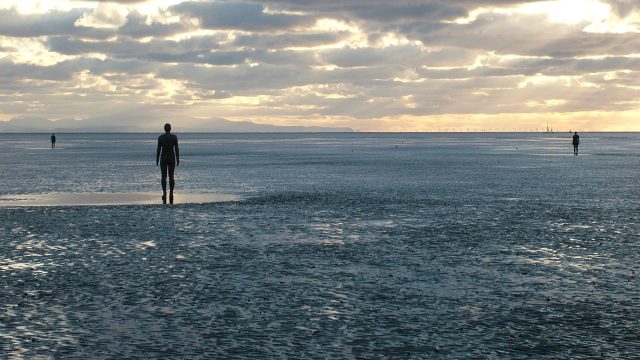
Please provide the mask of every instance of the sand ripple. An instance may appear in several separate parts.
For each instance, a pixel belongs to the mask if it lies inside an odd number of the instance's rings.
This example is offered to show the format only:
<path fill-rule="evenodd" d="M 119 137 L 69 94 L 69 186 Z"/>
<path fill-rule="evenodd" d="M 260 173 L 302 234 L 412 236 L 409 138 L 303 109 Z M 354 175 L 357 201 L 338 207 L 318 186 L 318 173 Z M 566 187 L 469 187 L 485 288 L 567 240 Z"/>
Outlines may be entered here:
<path fill-rule="evenodd" d="M 458 357 L 631 357 L 640 352 L 638 328 L 638 246 L 635 210 L 604 206 L 588 211 L 536 201 L 463 202 L 409 198 L 383 199 L 343 194 L 283 193 L 255 197 L 236 203 L 176 206 L 172 209 L 145 206 L 14 209 L 3 210 L 2 237 L 6 239 L 0 261 L 2 344 L 13 356 L 98 357 L 288 357 L 301 358 Z"/>

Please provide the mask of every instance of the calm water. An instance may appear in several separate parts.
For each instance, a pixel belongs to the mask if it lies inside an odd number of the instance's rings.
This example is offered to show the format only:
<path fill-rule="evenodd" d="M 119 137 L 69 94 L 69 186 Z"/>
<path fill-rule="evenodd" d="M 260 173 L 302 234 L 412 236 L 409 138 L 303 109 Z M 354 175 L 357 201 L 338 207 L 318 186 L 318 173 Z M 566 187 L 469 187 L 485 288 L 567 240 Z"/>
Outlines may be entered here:
<path fill-rule="evenodd" d="M 0 207 L 0 348 L 12 357 L 65 357 L 254 358 L 277 357 L 312 358 L 548 358 L 633 357 L 640 352 L 640 286 L 637 276 L 640 259 L 640 184 L 640 134 L 581 134 L 581 156 L 573 157 L 570 134 L 354 134 L 180 134 L 181 164 L 177 171 L 177 203 L 180 193 L 230 194 L 239 200 L 205 204 L 104 206 Z M 159 170 L 155 165 L 156 134 L 58 134 L 57 150 L 49 149 L 48 134 L 0 134 L 0 196 L 53 193 L 148 193 L 159 190 Z"/>

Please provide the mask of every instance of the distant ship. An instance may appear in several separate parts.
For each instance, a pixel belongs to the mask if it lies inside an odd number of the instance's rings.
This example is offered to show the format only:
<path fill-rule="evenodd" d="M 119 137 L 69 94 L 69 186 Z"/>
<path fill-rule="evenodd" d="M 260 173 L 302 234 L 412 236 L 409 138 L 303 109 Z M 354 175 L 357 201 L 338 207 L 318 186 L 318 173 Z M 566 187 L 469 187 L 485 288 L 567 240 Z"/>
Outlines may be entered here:
<path fill-rule="evenodd" d="M 547 121 L 547 125 L 546 132 L 549 133 L 553 133 L 553 128 L 551 127 L 550 129 L 549 124 Z"/>

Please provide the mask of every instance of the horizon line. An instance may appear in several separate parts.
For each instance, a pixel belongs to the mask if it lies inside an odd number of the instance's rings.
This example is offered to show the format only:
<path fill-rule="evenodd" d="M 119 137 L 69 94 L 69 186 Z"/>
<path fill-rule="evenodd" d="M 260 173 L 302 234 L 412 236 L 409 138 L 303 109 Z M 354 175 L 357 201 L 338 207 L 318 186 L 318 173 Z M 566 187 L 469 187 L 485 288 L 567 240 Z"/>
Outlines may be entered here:
<path fill-rule="evenodd" d="M 357 133 L 368 134 L 383 133 L 412 134 L 495 134 L 499 133 L 508 134 L 558 134 L 573 133 L 577 131 L 556 131 L 552 132 L 540 131 L 490 131 L 492 130 L 482 131 L 365 131 L 353 130 L 351 131 L 238 131 L 234 132 L 222 131 L 185 131 L 171 132 L 178 134 L 352 134 Z M 162 133 L 162 131 L 55 131 L 51 132 L 35 131 L 0 131 L 0 134 L 50 134 L 54 133 L 63 134 L 153 134 Z M 581 133 L 640 133 L 640 130 L 586 130 L 577 132 Z"/>

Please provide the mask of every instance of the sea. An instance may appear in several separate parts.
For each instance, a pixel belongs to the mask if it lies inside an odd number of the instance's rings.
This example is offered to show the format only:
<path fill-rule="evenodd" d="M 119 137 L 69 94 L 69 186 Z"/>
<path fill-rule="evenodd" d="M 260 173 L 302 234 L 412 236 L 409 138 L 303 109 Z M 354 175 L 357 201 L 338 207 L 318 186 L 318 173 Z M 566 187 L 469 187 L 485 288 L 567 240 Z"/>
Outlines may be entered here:
<path fill-rule="evenodd" d="M 178 133 L 180 152 L 174 206 L 161 205 L 160 169 L 155 164 L 157 134 L 57 134 L 56 149 L 50 149 L 49 134 L 0 134 L 0 357 L 12 359 L 198 359 L 472 359 L 526 359 L 635 358 L 640 352 L 640 133 L 580 133 L 580 155 L 574 157 L 570 133 L 296 133 L 224 134 Z"/>

